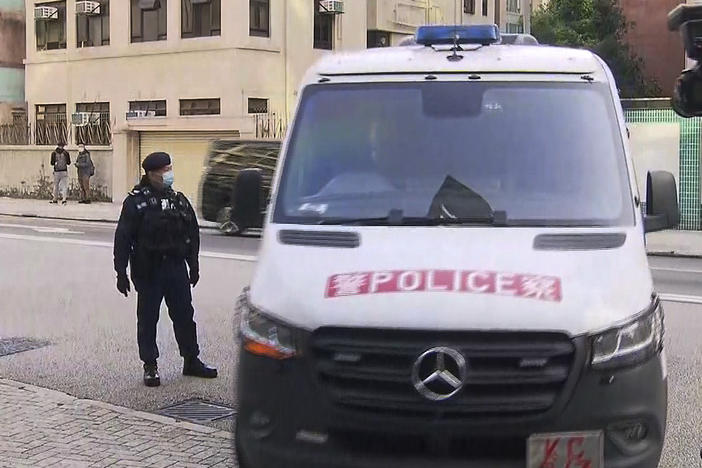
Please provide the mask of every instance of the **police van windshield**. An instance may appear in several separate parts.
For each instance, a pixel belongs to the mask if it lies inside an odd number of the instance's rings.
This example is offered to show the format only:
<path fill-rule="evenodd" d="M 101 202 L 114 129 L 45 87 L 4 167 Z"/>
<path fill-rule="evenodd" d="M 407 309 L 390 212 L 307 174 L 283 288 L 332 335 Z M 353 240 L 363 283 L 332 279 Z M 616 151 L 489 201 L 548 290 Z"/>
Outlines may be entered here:
<path fill-rule="evenodd" d="M 617 226 L 634 224 L 633 209 L 622 142 L 609 87 L 595 83 L 551 83 L 437 82 L 330 84 L 310 86 L 304 93 L 284 164 L 274 223 L 341 224 L 352 221 L 383 225 L 394 212 L 399 225 L 405 220 L 495 221 L 497 213 L 508 224 L 530 226 Z"/>

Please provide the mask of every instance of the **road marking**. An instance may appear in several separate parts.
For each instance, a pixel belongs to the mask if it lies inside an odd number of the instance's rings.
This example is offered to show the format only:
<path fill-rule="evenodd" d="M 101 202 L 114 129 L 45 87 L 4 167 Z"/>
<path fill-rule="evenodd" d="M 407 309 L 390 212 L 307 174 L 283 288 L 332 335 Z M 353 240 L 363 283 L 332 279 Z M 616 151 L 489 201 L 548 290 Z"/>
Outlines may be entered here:
<path fill-rule="evenodd" d="M 697 274 L 702 274 L 702 270 L 682 269 L 669 268 L 665 268 L 651 267 L 651 271 L 672 272 L 678 273 Z"/>
<path fill-rule="evenodd" d="M 25 235 L 0 233 L 0 238 L 4 239 L 36 241 L 40 242 L 55 243 L 88 246 L 113 248 L 113 242 L 94 241 L 79 239 L 44 236 Z M 257 256 L 208 251 L 200 251 L 200 257 L 231 260 L 245 262 L 257 262 Z"/>
<path fill-rule="evenodd" d="M 662 301 L 682 303 L 697 304 L 702 304 L 702 296 L 695 296 L 675 294 L 662 293 L 658 295 Z"/>
<path fill-rule="evenodd" d="M 42 233 L 71 234 L 84 234 L 84 232 L 78 231 L 73 231 L 67 228 L 54 227 L 38 226 L 16 224 L 0 223 L 0 227 L 14 228 L 27 229 L 32 230 L 36 232 Z"/>

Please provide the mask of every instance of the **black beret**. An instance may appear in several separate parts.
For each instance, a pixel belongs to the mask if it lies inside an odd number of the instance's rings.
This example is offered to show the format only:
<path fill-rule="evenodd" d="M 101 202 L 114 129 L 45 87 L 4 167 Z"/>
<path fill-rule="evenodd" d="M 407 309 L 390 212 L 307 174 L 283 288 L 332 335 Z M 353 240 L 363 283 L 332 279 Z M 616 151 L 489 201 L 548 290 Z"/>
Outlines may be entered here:
<path fill-rule="evenodd" d="M 142 166 L 146 173 L 147 172 L 161 169 L 171 164 L 171 158 L 167 153 L 163 152 L 156 152 L 148 155 L 143 161 Z"/>

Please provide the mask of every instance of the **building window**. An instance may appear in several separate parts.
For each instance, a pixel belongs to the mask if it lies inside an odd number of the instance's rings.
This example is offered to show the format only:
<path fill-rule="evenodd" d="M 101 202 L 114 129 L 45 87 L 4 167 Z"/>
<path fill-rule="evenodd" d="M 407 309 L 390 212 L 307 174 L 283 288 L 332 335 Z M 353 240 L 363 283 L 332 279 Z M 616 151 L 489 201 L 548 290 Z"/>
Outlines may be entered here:
<path fill-rule="evenodd" d="M 507 23 L 506 26 L 506 32 L 509 34 L 520 34 L 524 32 L 523 27 L 523 25 L 518 23 Z"/>
<path fill-rule="evenodd" d="M 45 50 L 66 49 L 66 1 L 43 3 L 35 5 L 35 26 L 37 49 L 41 51 Z"/>
<path fill-rule="evenodd" d="M 250 24 L 250 36 L 270 37 L 270 0 L 249 0 Z"/>
<path fill-rule="evenodd" d="M 475 14 L 475 0 L 464 0 L 463 3 L 463 7 L 464 13 L 471 14 Z"/>
<path fill-rule="evenodd" d="M 390 33 L 385 31 L 368 31 L 367 36 L 367 48 L 390 47 Z"/>
<path fill-rule="evenodd" d="M 167 39 L 167 0 L 131 0 L 131 42 L 143 42 L 165 40 Z"/>
<path fill-rule="evenodd" d="M 264 114 L 268 113 L 268 106 L 269 100 L 264 98 L 248 98 L 248 114 Z"/>
<path fill-rule="evenodd" d="M 483 16 L 487 17 L 489 14 L 488 9 L 488 0 L 482 0 L 482 12 Z"/>
<path fill-rule="evenodd" d="M 221 0 L 209 0 L 205 1 L 199 0 L 181 0 L 182 37 L 187 38 L 217 36 L 221 35 Z"/>
<path fill-rule="evenodd" d="M 513 13 L 518 13 L 520 10 L 520 6 L 519 4 L 520 0 L 507 0 L 506 7 L 507 11 Z"/>
<path fill-rule="evenodd" d="M 320 13 L 320 0 L 314 0 L 314 49 L 321 49 L 332 50 L 333 48 L 334 14 L 330 14 Z"/>
<path fill-rule="evenodd" d="M 154 112 L 156 117 L 165 117 L 167 114 L 167 105 L 166 100 L 157 100 L 153 101 L 129 101 L 129 111 L 137 111 Z"/>
<path fill-rule="evenodd" d="M 75 136 L 76 144 L 83 143 L 87 145 L 104 146 L 109 146 L 111 142 L 110 113 L 110 107 L 108 102 L 96 102 L 92 103 L 76 103 L 76 115 L 73 122 L 75 126 Z"/>
<path fill-rule="evenodd" d="M 60 142 L 66 142 L 68 126 L 67 128 L 66 104 L 41 104 L 36 106 L 35 141 L 36 145 L 55 145 Z"/>
<path fill-rule="evenodd" d="M 220 98 L 214 99 L 180 99 L 180 116 L 213 115 L 220 115 Z"/>
<path fill-rule="evenodd" d="M 99 9 L 95 11 L 91 11 L 79 12 L 76 17 L 77 29 L 77 47 L 89 47 L 109 45 L 110 41 L 110 28 L 109 5 L 109 0 L 100 0 L 98 3 L 100 4 Z"/>

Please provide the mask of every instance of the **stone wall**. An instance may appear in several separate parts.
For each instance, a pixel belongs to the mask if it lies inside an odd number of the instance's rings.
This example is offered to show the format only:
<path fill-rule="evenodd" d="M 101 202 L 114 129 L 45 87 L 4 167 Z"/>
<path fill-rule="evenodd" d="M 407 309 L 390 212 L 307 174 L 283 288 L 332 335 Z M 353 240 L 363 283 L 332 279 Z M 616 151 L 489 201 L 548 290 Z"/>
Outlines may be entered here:
<path fill-rule="evenodd" d="M 53 190 L 53 169 L 50 163 L 50 155 L 54 148 L 42 146 L 0 146 L 0 196 L 20 198 L 51 199 Z M 90 149 L 92 159 L 96 167 L 96 175 L 91 178 L 92 198 L 98 201 L 112 201 L 112 149 Z M 69 198 L 75 199 L 79 198 L 79 187 L 76 169 L 72 163 L 69 169 Z M 77 155 L 77 150 L 73 148 L 68 148 L 73 164 Z"/>

